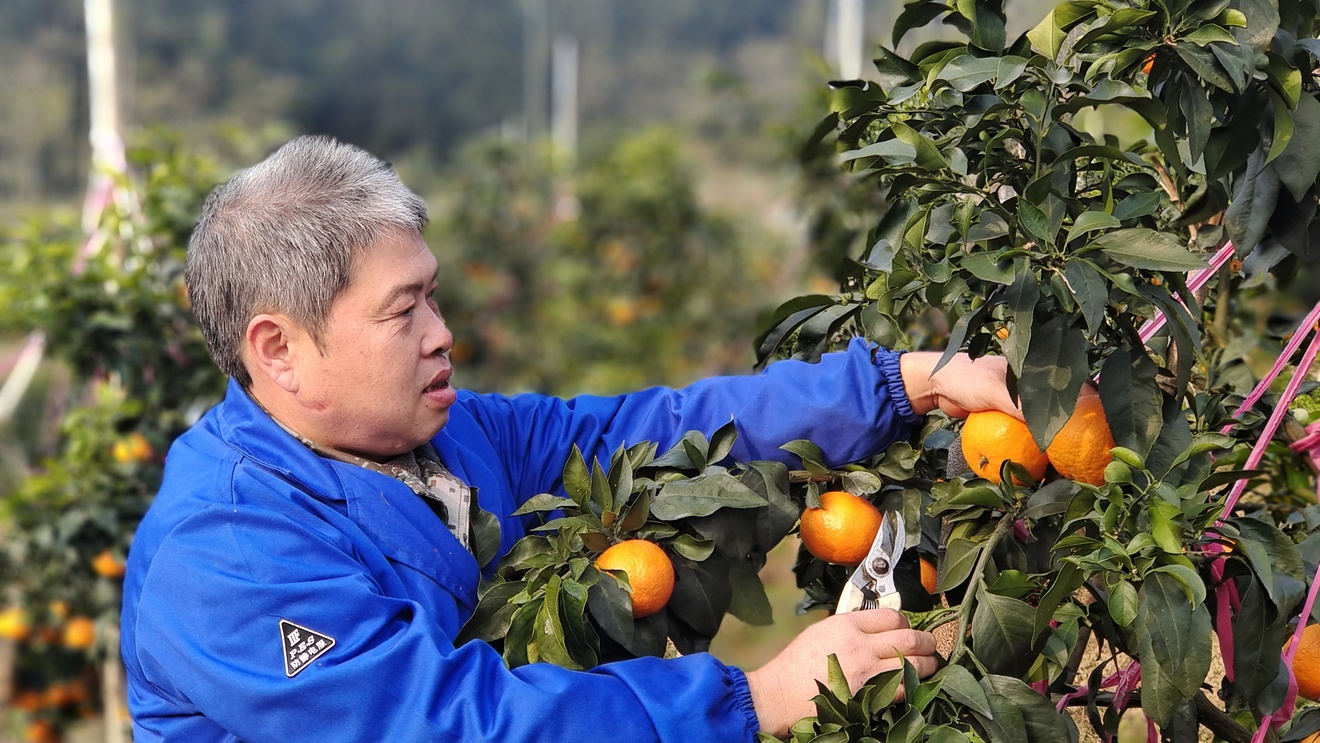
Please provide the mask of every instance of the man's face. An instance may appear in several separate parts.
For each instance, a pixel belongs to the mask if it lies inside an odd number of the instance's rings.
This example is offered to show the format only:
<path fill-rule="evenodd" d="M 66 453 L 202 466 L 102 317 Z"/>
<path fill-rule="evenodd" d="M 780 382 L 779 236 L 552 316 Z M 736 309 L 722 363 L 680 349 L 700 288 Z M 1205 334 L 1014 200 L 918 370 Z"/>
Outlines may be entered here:
<path fill-rule="evenodd" d="M 313 423 L 303 434 L 320 443 L 370 459 L 381 460 L 415 448 L 434 436 L 444 425 L 457 394 L 449 383 L 451 366 L 448 355 L 453 341 L 432 296 L 436 288 L 437 261 L 418 234 L 398 229 L 385 235 L 356 259 L 348 287 L 334 300 L 325 328 L 319 353 L 306 342 L 299 363 L 297 398 Z"/>

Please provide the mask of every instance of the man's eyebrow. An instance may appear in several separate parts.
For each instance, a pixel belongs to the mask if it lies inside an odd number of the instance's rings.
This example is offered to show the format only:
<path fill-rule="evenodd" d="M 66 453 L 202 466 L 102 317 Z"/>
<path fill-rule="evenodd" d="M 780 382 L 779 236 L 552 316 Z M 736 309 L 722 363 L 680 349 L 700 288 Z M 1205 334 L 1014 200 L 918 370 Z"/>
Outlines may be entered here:
<path fill-rule="evenodd" d="M 400 297 L 405 297 L 414 295 L 423 291 L 426 287 L 420 282 L 412 282 L 414 283 L 395 285 L 390 291 L 381 301 L 378 305 L 379 311 L 384 311 L 389 309 L 397 302 Z"/>

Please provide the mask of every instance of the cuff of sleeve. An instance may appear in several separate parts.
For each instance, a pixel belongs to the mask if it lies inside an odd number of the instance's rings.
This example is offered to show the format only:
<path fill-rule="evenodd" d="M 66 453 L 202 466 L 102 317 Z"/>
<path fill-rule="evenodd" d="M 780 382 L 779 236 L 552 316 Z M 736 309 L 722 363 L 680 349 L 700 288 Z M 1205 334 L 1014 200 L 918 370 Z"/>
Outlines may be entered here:
<path fill-rule="evenodd" d="M 732 693 L 734 708 L 743 712 L 747 720 L 748 729 L 753 737 L 760 730 L 760 724 L 753 703 L 751 692 L 745 673 L 742 669 L 732 666 L 726 666 Z"/>
<path fill-rule="evenodd" d="M 914 412 L 904 385 L 899 360 L 905 351 L 894 351 L 877 347 L 873 351 L 872 362 L 880 371 L 883 377 L 882 383 L 892 402 L 900 420 L 906 425 L 915 425 L 924 418 Z"/>

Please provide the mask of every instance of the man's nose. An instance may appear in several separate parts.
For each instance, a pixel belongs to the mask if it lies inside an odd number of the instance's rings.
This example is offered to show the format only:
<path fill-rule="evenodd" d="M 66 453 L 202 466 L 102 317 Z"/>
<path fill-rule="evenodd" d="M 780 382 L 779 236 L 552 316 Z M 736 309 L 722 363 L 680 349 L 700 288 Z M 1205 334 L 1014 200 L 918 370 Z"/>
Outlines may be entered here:
<path fill-rule="evenodd" d="M 427 355 L 447 354 L 451 350 L 454 338 L 438 308 L 428 305 L 429 325 L 426 337 Z"/>

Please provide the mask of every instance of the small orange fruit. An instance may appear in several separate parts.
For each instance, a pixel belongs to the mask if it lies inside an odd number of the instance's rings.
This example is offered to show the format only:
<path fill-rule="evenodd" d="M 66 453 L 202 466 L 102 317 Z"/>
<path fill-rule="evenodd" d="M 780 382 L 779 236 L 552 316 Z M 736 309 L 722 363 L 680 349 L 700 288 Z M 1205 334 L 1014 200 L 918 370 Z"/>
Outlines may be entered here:
<path fill-rule="evenodd" d="M 1007 340 L 1010 336 L 1011 332 L 1006 324 L 998 328 L 995 333 L 996 338 L 1003 340 Z"/>
<path fill-rule="evenodd" d="M 1112 459 L 1110 451 L 1115 445 L 1099 396 L 1088 386 L 1080 397 L 1072 415 L 1047 448 L 1046 453 L 1050 462 L 1063 477 L 1099 487 L 1105 483 L 1104 469 Z"/>
<path fill-rule="evenodd" d="M 1294 655 L 1292 668 L 1298 684 L 1298 694 L 1313 701 L 1320 700 L 1320 624 L 1312 624 L 1305 627 L 1300 638 Z"/>
<path fill-rule="evenodd" d="M 124 562 L 117 558 L 111 550 L 106 549 L 93 558 L 91 564 L 94 571 L 99 576 L 111 579 L 117 579 L 125 577 L 126 568 Z"/>
<path fill-rule="evenodd" d="M 51 721 L 43 719 L 31 721 L 24 731 L 24 740 L 33 743 L 58 743 L 60 740 L 60 734 Z"/>
<path fill-rule="evenodd" d="M 151 458 L 154 452 L 148 440 L 141 433 L 133 432 L 115 442 L 112 447 L 111 453 L 114 460 L 121 464 L 143 462 Z"/>
<path fill-rule="evenodd" d="M 920 568 L 920 578 L 922 586 L 928 594 L 933 595 L 937 594 L 938 578 L 938 570 L 934 563 L 924 557 L 919 558 Z"/>
<path fill-rule="evenodd" d="M 67 618 L 69 614 L 69 608 L 67 602 L 60 600 L 55 600 L 48 603 L 48 610 L 51 616 L 58 620 L 63 620 Z"/>
<path fill-rule="evenodd" d="M 0 612 L 0 638 L 18 641 L 22 641 L 29 636 L 30 628 L 25 611 L 19 607 L 9 607 Z"/>
<path fill-rule="evenodd" d="M 675 575 L 672 562 L 661 547 L 654 543 L 643 539 L 629 539 L 614 545 L 605 550 L 596 561 L 596 568 L 604 570 L 621 570 L 628 576 L 632 597 L 632 610 L 634 618 L 642 618 L 654 614 L 662 609 L 670 599 L 675 585 Z"/>
<path fill-rule="evenodd" d="M 71 617 L 63 628 L 61 639 L 64 646 L 73 649 L 87 649 L 95 645 L 96 635 L 96 629 L 93 620 L 87 617 Z"/>
<path fill-rule="evenodd" d="M 866 557 L 882 522 L 882 514 L 870 501 L 845 491 L 828 491 L 820 495 L 821 507 L 808 507 L 802 512 L 799 532 L 803 544 L 812 555 L 828 562 L 850 566 L 857 565 Z"/>
<path fill-rule="evenodd" d="M 997 410 L 976 411 L 968 415 L 963 425 L 960 436 L 963 456 L 967 464 L 975 474 L 996 484 L 1000 483 L 1000 473 L 1003 462 L 1009 460 L 1023 466 L 1031 477 L 1031 482 L 1038 482 L 1043 478 L 1049 462 L 1044 452 L 1040 450 L 1026 424 L 1017 418 Z"/>
<path fill-rule="evenodd" d="M 1144 58 L 1141 68 L 1142 73 L 1148 74 L 1152 71 L 1154 63 L 1156 59 L 1156 55 L 1153 53 Z"/>

